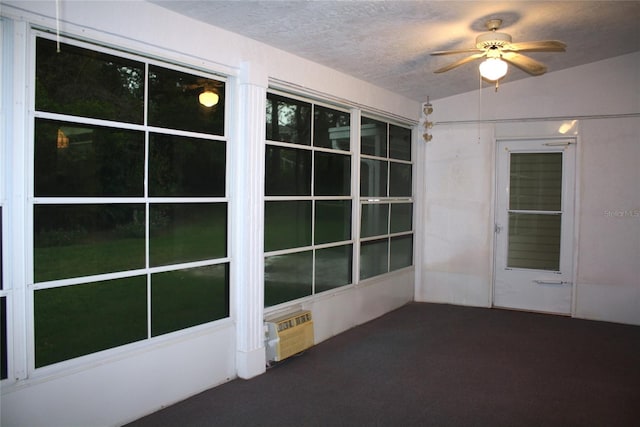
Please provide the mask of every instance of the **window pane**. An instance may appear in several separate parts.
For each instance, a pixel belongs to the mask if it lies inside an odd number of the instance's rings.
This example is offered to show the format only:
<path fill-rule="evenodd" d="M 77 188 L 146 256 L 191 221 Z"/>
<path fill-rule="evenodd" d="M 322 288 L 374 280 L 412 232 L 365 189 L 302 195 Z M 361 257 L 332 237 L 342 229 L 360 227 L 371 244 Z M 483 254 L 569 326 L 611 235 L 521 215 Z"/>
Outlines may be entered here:
<path fill-rule="evenodd" d="M 364 204 L 361 206 L 362 210 L 361 215 L 361 228 L 360 237 L 369 237 L 388 234 L 389 203 L 383 204 Z"/>
<path fill-rule="evenodd" d="M 303 150 L 271 146 L 267 146 L 266 150 L 265 181 L 265 195 L 269 196 L 282 195 L 311 195 L 311 152 L 307 150 Z"/>
<path fill-rule="evenodd" d="M 510 160 L 510 174 L 509 209 L 514 210 L 534 210 L 561 211 L 562 183 L 562 153 L 511 153 Z"/>
<path fill-rule="evenodd" d="M 144 65 L 139 62 L 84 49 L 66 44 L 61 44 L 60 52 L 57 53 L 56 42 L 41 38 L 36 38 L 36 99 L 35 104 L 37 110 L 79 116 L 141 124 L 143 121 Z"/>
<path fill-rule="evenodd" d="M 316 106 L 314 116 L 314 146 L 343 150 L 348 151 L 350 148 L 350 114 L 320 106 Z"/>
<path fill-rule="evenodd" d="M 147 338 L 147 292 L 145 275 L 129 278 L 98 282 L 87 284 L 36 290 L 34 294 L 35 351 L 35 366 L 39 367 L 137 341 Z"/>
<path fill-rule="evenodd" d="M 413 237 L 411 234 L 406 236 L 399 236 L 391 238 L 390 258 L 390 271 L 392 271 L 406 267 L 411 266 L 413 257 Z"/>
<path fill-rule="evenodd" d="M 148 118 L 150 126 L 155 126 L 224 136 L 225 90 L 224 82 L 185 73 L 156 66 L 149 65 L 149 91 Z M 206 107 L 199 102 L 199 95 L 206 90 L 211 91 L 217 94 L 219 98 L 217 103 L 211 107 Z"/>
<path fill-rule="evenodd" d="M 387 124 L 383 122 L 363 117 L 361 119 L 361 154 L 370 155 L 380 157 L 387 157 Z"/>
<path fill-rule="evenodd" d="M 7 318 L 6 301 L 6 297 L 0 297 L 0 380 L 8 378 L 8 357 L 7 342 L 8 344 L 7 335 Z"/>
<path fill-rule="evenodd" d="M 113 204 L 109 205 L 34 205 L 34 278 L 36 282 L 128 270 L 145 267 L 145 225 L 144 204 Z"/>
<path fill-rule="evenodd" d="M 391 162 L 389 172 L 390 176 L 389 183 L 389 197 L 411 197 L 412 193 L 412 168 L 410 164 L 406 164 Z"/>
<path fill-rule="evenodd" d="M 150 240 L 149 244 L 150 264 L 156 266 L 226 257 L 227 229 L 227 203 L 187 203 L 179 204 L 161 203 L 150 205 L 149 209 L 150 219 Z"/>
<path fill-rule="evenodd" d="M 306 296 L 311 295 L 312 291 L 312 274 L 313 270 L 312 251 L 303 252 L 283 255 L 265 257 L 265 293 L 264 298 L 266 307 L 274 305 Z"/>
<path fill-rule="evenodd" d="M 387 197 L 387 172 L 388 162 L 384 161 L 369 159 L 361 159 L 360 184 L 360 189 L 361 197 Z"/>
<path fill-rule="evenodd" d="M 153 274 L 151 278 L 152 336 L 160 335 L 223 318 L 229 316 L 229 310 L 228 297 L 229 293 L 228 264 L 215 265 Z"/>
<path fill-rule="evenodd" d="M 312 206 L 311 201 L 273 201 L 265 203 L 265 252 L 283 249 L 307 246 L 311 245 L 311 236 Z"/>
<path fill-rule="evenodd" d="M 520 268 L 559 271 L 560 261 L 561 215 L 526 214 L 518 213 L 509 213 L 509 229 L 507 266 L 513 268 Z"/>
<path fill-rule="evenodd" d="M 351 238 L 351 200 L 336 200 L 324 201 L 316 201 L 315 212 L 315 243 L 318 244 L 350 240 Z"/>
<path fill-rule="evenodd" d="M 360 279 L 364 279 L 386 273 L 388 266 L 388 239 L 382 239 L 380 240 L 361 242 L 360 265 Z"/>
<path fill-rule="evenodd" d="M 3 225 L 2 227 L 3 219 L 2 210 L 2 206 L 0 206 L 0 290 L 4 289 L 4 285 L 3 266 L 3 256 L 2 241 L 3 243 L 2 231 Z"/>
<path fill-rule="evenodd" d="M 36 196 L 62 197 L 87 196 L 143 196 L 144 168 L 144 132 L 85 125 L 79 125 L 50 120 L 36 119 L 34 165 L 35 174 L 34 191 Z"/>
<path fill-rule="evenodd" d="M 351 157 L 347 155 L 319 152 L 315 152 L 314 181 L 314 194 L 317 196 L 346 196 L 350 195 L 351 179 L 350 167 Z"/>
<path fill-rule="evenodd" d="M 391 206 L 391 211 L 390 232 L 393 233 L 403 232 L 412 230 L 412 214 L 413 204 L 409 203 L 392 203 Z"/>
<path fill-rule="evenodd" d="M 268 93 L 266 105 L 266 140 L 286 142 L 305 145 L 311 145 L 311 107 L 309 103 L 304 102 Z"/>
<path fill-rule="evenodd" d="M 183 137 L 161 134 L 151 134 L 149 150 L 149 196 L 166 196 L 200 197 L 205 196 L 216 197 L 225 197 L 225 175 L 226 155 L 224 142 Z"/>
<path fill-rule="evenodd" d="M 316 250 L 315 293 L 322 292 L 331 289 L 350 284 L 352 281 L 352 258 L 353 248 L 351 244 L 342 246 L 320 249 Z"/>
<path fill-rule="evenodd" d="M 411 129 L 401 127 L 389 124 L 389 157 L 395 159 L 411 161 Z"/>

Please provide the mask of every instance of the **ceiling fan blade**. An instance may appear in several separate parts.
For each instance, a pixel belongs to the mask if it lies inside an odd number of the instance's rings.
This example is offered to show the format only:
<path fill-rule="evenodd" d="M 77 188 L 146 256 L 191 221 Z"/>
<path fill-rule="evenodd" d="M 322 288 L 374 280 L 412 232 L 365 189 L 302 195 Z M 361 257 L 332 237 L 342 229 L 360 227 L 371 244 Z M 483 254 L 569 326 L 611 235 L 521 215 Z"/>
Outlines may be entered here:
<path fill-rule="evenodd" d="M 524 71 L 530 74 L 535 76 L 543 74 L 547 71 L 547 67 L 543 64 L 529 57 L 513 52 L 504 52 L 501 57 L 506 61 L 510 63 Z"/>
<path fill-rule="evenodd" d="M 439 55 L 447 55 L 451 54 L 468 53 L 482 52 L 485 50 L 483 49 L 474 48 L 470 48 L 468 49 L 452 50 L 442 51 L 438 51 L 430 53 L 430 55 L 434 56 Z"/>
<path fill-rule="evenodd" d="M 486 52 L 481 52 L 483 53 L 478 53 L 464 58 L 450 64 L 444 67 L 438 69 L 433 72 L 435 73 L 440 73 L 445 72 L 457 67 L 465 64 L 474 60 L 482 57 L 486 55 Z"/>
<path fill-rule="evenodd" d="M 554 40 L 546 40 L 544 41 L 533 41 L 516 43 L 512 43 L 508 45 L 503 48 L 504 51 L 533 52 L 531 51 L 544 52 L 564 52 L 566 49 L 566 44 L 562 42 Z"/>

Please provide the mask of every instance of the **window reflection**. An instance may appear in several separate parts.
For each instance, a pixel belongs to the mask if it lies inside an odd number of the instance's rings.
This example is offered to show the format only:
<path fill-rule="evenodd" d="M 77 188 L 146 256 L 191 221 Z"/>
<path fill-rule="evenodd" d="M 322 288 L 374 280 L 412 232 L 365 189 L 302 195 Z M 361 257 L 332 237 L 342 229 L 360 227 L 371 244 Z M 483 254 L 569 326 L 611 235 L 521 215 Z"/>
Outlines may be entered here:
<path fill-rule="evenodd" d="M 389 124 L 389 157 L 394 159 L 411 161 L 411 131 L 410 129 Z"/>
<path fill-rule="evenodd" d="M 370 155 L 380 157 L 387 157 L 387 124 L 376 120 L 365 117 L 361 117 L 361 154 Z"/>
<path fill-rule="evenodd" d="M 350 156 L 338 154 L 322 152 L 315 152 L 314 159 L 314 195 L 319 196 L 346 196 L 350 195 L 351 181 L 351 171 L 350 164 L 351 160 Z"/>
<path fill-rule="evenodd" d="M 321 292 L 350 284 L 352 281 L 352 256 L 353 250 L 352 245 L 345 245 L 316 250 L 315 279 L 315 293 Z"/>
<path fill-rule="evenodd" d="M 350 114 L 324 107 L 319 106 L 315 106 L 314 113 L 314 132 L 313 145 L 317 147 L 321 147 L 348 151 L 350 148 Z"/>
<path fill-rule="evenodd" d="M 382 203 L 378 204 L 362 204 L 361 221 L 361 228 L 360 237 L 369 237 L 389 234 L 388 233 L 389 205 L 388 203 Z"/>
<path fill-rule="evenodd" d="M 391 256 L 390 261 L 390 271 L 397 270 L 406 267 L 411 266 L 413 262 L 413 235 L 402 236 L 392 237 L 390 243 L 390 252 Z"/>
<path fill-rule="evenodd" d="M 412 194 L 412 168 L 411 164 L 390 162 L 389 167 L 389 197 L 410 197 Z"/>
<path fill-rule="evenodd" d="M 269 93 L 268 92 L 266 106 L 266 140 L 285 142 L 304 145 L 311 145 L 311 107 L 309 103 L 299 101 Z"/>
<path fill-rule="evenodd" d="M 312 206 L 311 201 L 269 201 L 265 203 L 265 238 L 264 248 L 266 252 L 276 250 L 306 246 L 311 244 L 312 215 L 311 210 Z"/>
<path fill-rule="evenodd" d="M 266 150 L 265 169 L 265 195 L 269 196 L 286 195 L 311 195 L 311 151 L 305 150 L 272 146 L 267 146 Z"/>
<path fill-rule="evenodd" d="M 324 200 L 322 201 L 316 201 L 315 210 L 315 243 L 318 244 L 350 240 L 351 236 L 351 200 Z"/>
<path fill-rule="evenodd" d="M 389 250 L 387 238 L 378 240 L 362 242 L 360 250 L 360 279 L 363 280 L 367 278 L 386 273 L 388 269 L 388 256 Z"/>
<path fill-rule="evenodd" d="M 369 159 L 361 159 L 360 182 L 360 189 L 361 197 L 387 197 L 387 174 L 388 162 L 379 160 Z"/>
<path fill-rule="evenodd" d="M 303 252 L 282 255 L 265 257 L 265 307 L 275 305 L 287 301 L 311 295 L 312 291 L 313 257 L 313 251 L 307 251 Z"/>

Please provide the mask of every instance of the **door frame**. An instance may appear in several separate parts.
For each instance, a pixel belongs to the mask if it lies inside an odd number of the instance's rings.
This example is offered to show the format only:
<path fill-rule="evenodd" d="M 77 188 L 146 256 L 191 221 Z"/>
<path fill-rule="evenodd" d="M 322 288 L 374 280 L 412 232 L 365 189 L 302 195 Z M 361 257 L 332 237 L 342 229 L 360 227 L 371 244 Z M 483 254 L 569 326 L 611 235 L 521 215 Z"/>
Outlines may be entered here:
<path fill-rule="evenodd" d="M 556 145 L 566 144 L 575 146 L 572 165 L 573 169 L 573 197 L 571 209 L 573 214 L 571 240 L 568 244 L 572 247 L 570 272 L 568 274 L 572 282 L 570 312 L 565 315 L 575 317 L 577 301 L 577 271 L 579 256 L 578 249 L 579 233 L 579 220 L 578 209 L 580 198 L 580 160 L 582 153 L 577 130 L 574 135 L 568 136 L 563 135 L 535 136 L 495 136 L 493 150 L 492 184 L 493 190 L 491 205 L 491 217 L 493 222 L 489 225 L 493 231 L 491 235 L 492 243 L 491 248 L 492 266 L 491 271 L 489 299 L 489 307 L 494 308 L 517 310 L 521 309 L 497 306 L 494 304 L 496 279 L 498 267 L 498 240 L 496 229 L 499 214 L 498 203 L 499 186 L 500 148 L 501 142 L 508 141 L 544 141 Z M 524 310 L 520 311 L 537 312 L 534 310 Z M 547 312 L 541 312 L 547 314 L 555 314 Z"/>

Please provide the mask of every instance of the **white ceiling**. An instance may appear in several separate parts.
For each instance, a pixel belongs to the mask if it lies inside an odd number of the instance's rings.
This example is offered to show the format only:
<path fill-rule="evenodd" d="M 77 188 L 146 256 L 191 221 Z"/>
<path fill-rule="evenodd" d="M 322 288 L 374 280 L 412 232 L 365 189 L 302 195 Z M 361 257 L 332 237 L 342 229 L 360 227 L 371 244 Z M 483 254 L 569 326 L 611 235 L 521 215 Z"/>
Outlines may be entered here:
<path fill-rule="evenodd" d="M 150 0 L 155 3 L 179 13 L 262 42 L 325 65 L 418 101 L 433 100 L 477 89 L 479 82 L 476 61 L 442 74 L 434 74 L 433 70 L 461 58 L 465 55 L 429 56 L 434 51 L 475 47 L 475 37 L 485 30 L 485 22 L 491 18 L 502 18 L 501 31 L 511 34 L 514 42 L 551 39 L 565 42 L 568 46 L 566 53 L 532 53 L 528 55 L 546 64 L 551 72 L 640 50 L 640 1 L 404 1 L 301 1 Z M 512 66 L 502 83 L 530 76 Z"/>

